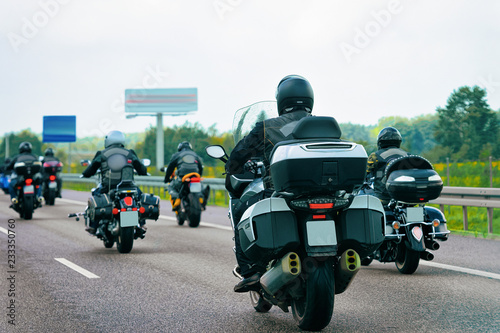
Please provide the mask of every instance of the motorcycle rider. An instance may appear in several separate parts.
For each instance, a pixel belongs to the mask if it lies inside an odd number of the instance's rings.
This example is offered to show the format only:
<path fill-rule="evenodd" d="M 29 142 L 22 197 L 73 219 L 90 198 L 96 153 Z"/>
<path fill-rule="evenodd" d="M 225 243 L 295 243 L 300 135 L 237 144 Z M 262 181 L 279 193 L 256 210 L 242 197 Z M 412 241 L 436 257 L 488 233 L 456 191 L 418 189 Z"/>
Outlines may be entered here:
<path fill-rule="evenodd" d="M 11 197 L 11 201 L 14 205 L 18 203 L 18 200 L 15 188 L 17 184 L 17 176 L 14 170 L 14 165 L 19 162 L 38 161 L 38 157 L 32 153 L 32 144 L 29 142 L 21 142 L 18 148 L 19 154 L 13 157 L 9 164 L 6 167 L 6 171 L 12 171 L 10 184 L 9 185 L 9 192 Z M 36 190 L 36 200 L 38 207 L 42 207 L 41 185 Z M 40 173 L 35 176 L 40 178 Z"/>
<path fill-rule="evenodd" d="M 279 116 L 257 123 L 250 133 L 238 142 L 231 154 L 226 165 L 226 189 L 237 197 L 241 194 L 236 192 L 231 186 L 230 179 L 230 174 L 243 174 L 245 169 L 255 169 L 255 163 L 249 159 L 256 157 L 261 158 L 266 168 L 266 175 L 263 180 L 266 189 L 265 193 L 257 195 L 246 202 L 236 209 L 233 214 L 234 222 L 236 258 L 243 278 L 234 288 L 234 292 L 246 292 L 258 288 L 261 273 L 266 269 L 262 267 L 256 267 L 246 256 L 242 251 L 236 227 L 244 211 L 250 206 L 264 197 L 270 196 L 273 187 L 269 173 L 271 151 L 278 142 L 290 139 L 293 129 L 300 119 L 310 116 L 313 108 L 314 100 L 313 90 L 309 82 L 304 77 L 297 75 L 287 75 L 277 85 L 276 96 Z"/>
<path fill-rule="evenodd" d="M 133 149 L 125 149 L 125 137 L 123 133 L 115 130 L 108 133 L 105 138 L 104 143 L 105 149 L 96 153 L 91 163 L 82 173 L 83 177 L 88 178 L 92 176 L 100 169 L 101 171 L 101 182 L 96 190 L 91 194 L 95 196 L 102 193 L 106 193 L 110 190 L 108 185 L 110 181 L 108 174 L 110 168 L 108 164 L 108 158 L 113 155 L 120 154 L 126 157 L 139 175 L 147 175 L 147 167 L 143 165 Z M 146 233 L 145 220 L 140 219 L 140 224 L 141 228 L 136 230 L 142 234 L 138 236 L 141 237 Z M 95 225 L 90 225 L 85 230 L 94 235 L 98 226 L 96 221 L 92 221 Z M 139 195 L 141 195 L 139 188 Z"/>
<path fill-rule="evenodd" d="M 383 205 L 387 205 L 391 199 L 386 188 L 385 169 L 390 160 L 411 154 L 400 148 L 402 141 L 402 137 L 399 131 L 395 128 L 390 126 L 382 129 L 379 133 L 377 139 L 377 144 L 378 150 L 374 152 L 369 156 L 367 164 L 367 179 L 369 180 L 373 179 L 374 195 L 380 199 Z"/>
<path fill-rule="evenodd" d="M 192 146 L 188 141 L 184 141 L 179 143 L 177 148 L 177 152 L 172 155 L 167 168 L 166 171 L 164 182 L 168 183 L 168 191 L 171 196 L 172 210 L 175 211 L 180 207 L 180 201 L 179 194 L 182 184 L 182 177 L 187 174 L 195 172 L 202 176 L 203 168 L 202 159 L 193 151 Z M 177 170 L 174 176 L 174 169 L 178 169 Z M 205 199 L 204 201 L 204 206 L 206 203 Z M 204 193 L 205 197 L 206 198 L 206 193 Z"/>
<path fill-rule="evenodd" d="M 42 161 L 42 165 L 46 162 L 54 161 L 59 162 L 61 161 L 58 158 L 54 156 L 54 152 L 52 148 L 48 147 L 44 152 L 44 158 Z M 56 177 L 57 188 L 56 197 L 61 198 L 62 181 L 61 177 Z M 49 178 L 49 175 L 45 174 L 42 173 L 42 174 L 44 181 Z"/>

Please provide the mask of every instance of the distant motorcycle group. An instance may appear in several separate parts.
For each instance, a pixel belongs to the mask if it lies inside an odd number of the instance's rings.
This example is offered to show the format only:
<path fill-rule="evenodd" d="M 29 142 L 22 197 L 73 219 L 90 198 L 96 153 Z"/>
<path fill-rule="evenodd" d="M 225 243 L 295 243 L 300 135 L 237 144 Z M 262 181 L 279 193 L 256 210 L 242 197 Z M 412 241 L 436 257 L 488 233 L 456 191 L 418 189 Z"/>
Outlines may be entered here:
<path fill-rule="evenodd" d="M 52 148 L 48 148 L 45 152 L 45 156 L 38 158 L 31 153 L 32 148 L 30 142 L 22 142 L 19 147 L 19 154 L 12 159 L 6 159 L 5 163 L 0 170 L 0 185 L 5 194 L 11 194 L 11 208 L 18 212 L 21 218 L 28 220 L 32 219 L 33 214 L 36 208 L 42 207 L 43 200 L 48 205 L 54 205 L 56 197 L 61 197 L 61 189 L 62 183 L 60 173 L 63 165 L 54 155 Z"/>

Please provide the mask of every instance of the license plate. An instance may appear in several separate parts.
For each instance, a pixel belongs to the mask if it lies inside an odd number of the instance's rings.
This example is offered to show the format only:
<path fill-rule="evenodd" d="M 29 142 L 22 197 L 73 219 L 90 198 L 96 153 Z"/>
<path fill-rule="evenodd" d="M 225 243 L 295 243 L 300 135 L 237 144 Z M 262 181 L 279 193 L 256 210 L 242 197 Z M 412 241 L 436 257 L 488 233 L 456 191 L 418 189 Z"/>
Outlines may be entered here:
<path fill-rule="evenodd" d="M 139 218 L 138 216 L 138 212 L 136 211 L 127 211 L 123 212 L 120 212 L 120 226 L 123 227 L 130 227 L 138 225 Z"/>
<path fill-rule="evenodd" d="M 422 207 L 408 207 L 407 210 L 407 222 L 424 222 L 424 208 Z"/>
<path fill-rule="evenodd" d="M 55 182 L 50 182 L 48 187 L 51 189 L 56 189 L 57 187 L 57 183 Z"/>
<path fill-rule="evenodd" d="M 334 220 L 322 220 L 320 221 L 310 221 L 306 222 L 306 226 L 307 236 L 309 246 L 329 246 L 336 245 L 337 243 L 335 224 Z"/>
<path fill-rule="evenodd" d="M 197 193 L 201 192 L 201 183 L 190 183 L 190 192 L 193 193 Z"/>
<path fill-rule="evenodd" d="M 34 186 L 32 185 L 27 185 L 29 186 L 24 186 L 23 191 L 24 194 L 33 194 L 34 192 Z"/>

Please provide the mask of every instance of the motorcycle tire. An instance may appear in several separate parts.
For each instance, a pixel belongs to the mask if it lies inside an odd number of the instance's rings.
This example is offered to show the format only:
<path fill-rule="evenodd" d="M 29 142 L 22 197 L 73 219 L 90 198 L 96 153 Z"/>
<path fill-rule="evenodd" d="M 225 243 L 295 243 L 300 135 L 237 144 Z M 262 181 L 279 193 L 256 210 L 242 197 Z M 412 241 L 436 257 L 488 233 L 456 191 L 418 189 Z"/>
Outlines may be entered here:
<path fill-rule="evenodd" d="M 180 226 L 184 225 L 185 219 L 184 214 L 177 211 L 176 214 L 177 222 L 179 226 Z"/>
<path fill-rule="evenodd" d="M 134 239 L 134 227 L 123 227 L 125 228 L 120 227 L 117 238 L 117 248 L 118 252 L 123 253 L 128 253 L 132 250 Z"/>
<path fill-rule="evenodd" d="M 262 313 L 266 313 L 272 308 L 272 304 L 267 301 L 263 299 L 259 292 L 255 291 L 250 291 L 249 294 L 252 305 L 256 311 Z"/>
<path fill-rule="evenodd" d="M 22 212 L 23 216 L 22 217 L 26 220 L 31 220 L 33 215 L 34 207 L 34 197 L 32 196 L 25 196 L 23 202 Z"/>
<path fill-rule="evenodd" d="M 55 191 L 51 191 L 49 190 L 45 199 L 47 205 L 54 205 L 55 201 Z"/>
<path fill-rule="evenodd" d="M 397 268 L 400 273 L 405 274 L 413 274 L 417 270 L 419 263 L 420 257 L 419 252 L 409 249 L 403 242 L 398 245 L 396 258 L 395 263 Z"/>
<path fill-rule="evenodd" d="M 112 241 L 103 241 L 103 243 L 106 249 L 107 248 L 112 248 L 114 244 L 114 240 L 110 240 Z"/>
<path fill-rule="evenodd" d="M 315 262 L 302 273 L 305 277 L 302 282 L 305 295 L 299 299 L 293 299 L 291 304 L 293 315 L 299 326 L 302 330 L 311 331 L 318 331 L 327 326 L 330 322 L 333 314 L 335 291 L 334 268 L 331 261 Z"/>
<path fill-rule="evenodd" d="M 191 193 L 188 196 L 189 205 L 189 209 L 187 210 L 188 218 L 188 225 L 193 228 L 198 227 L 201 219 L 201 204 L 199 200 L 199 196 Z"/>

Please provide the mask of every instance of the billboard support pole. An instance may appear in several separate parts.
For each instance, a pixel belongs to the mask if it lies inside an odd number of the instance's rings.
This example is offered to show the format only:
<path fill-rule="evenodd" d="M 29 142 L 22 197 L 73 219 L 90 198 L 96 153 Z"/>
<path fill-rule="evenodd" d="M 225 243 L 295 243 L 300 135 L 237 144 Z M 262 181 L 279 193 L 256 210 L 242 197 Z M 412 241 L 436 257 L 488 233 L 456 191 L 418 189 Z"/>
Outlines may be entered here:
<path fill-rule="evenodd" d="M 160 167 L 164 167 L 164 137 L 162 113 L 157 113 L 157 118 L 156 139 L 156 155 L 157 159 L 156 163 L 157 171 L 160 171 Z"/>

